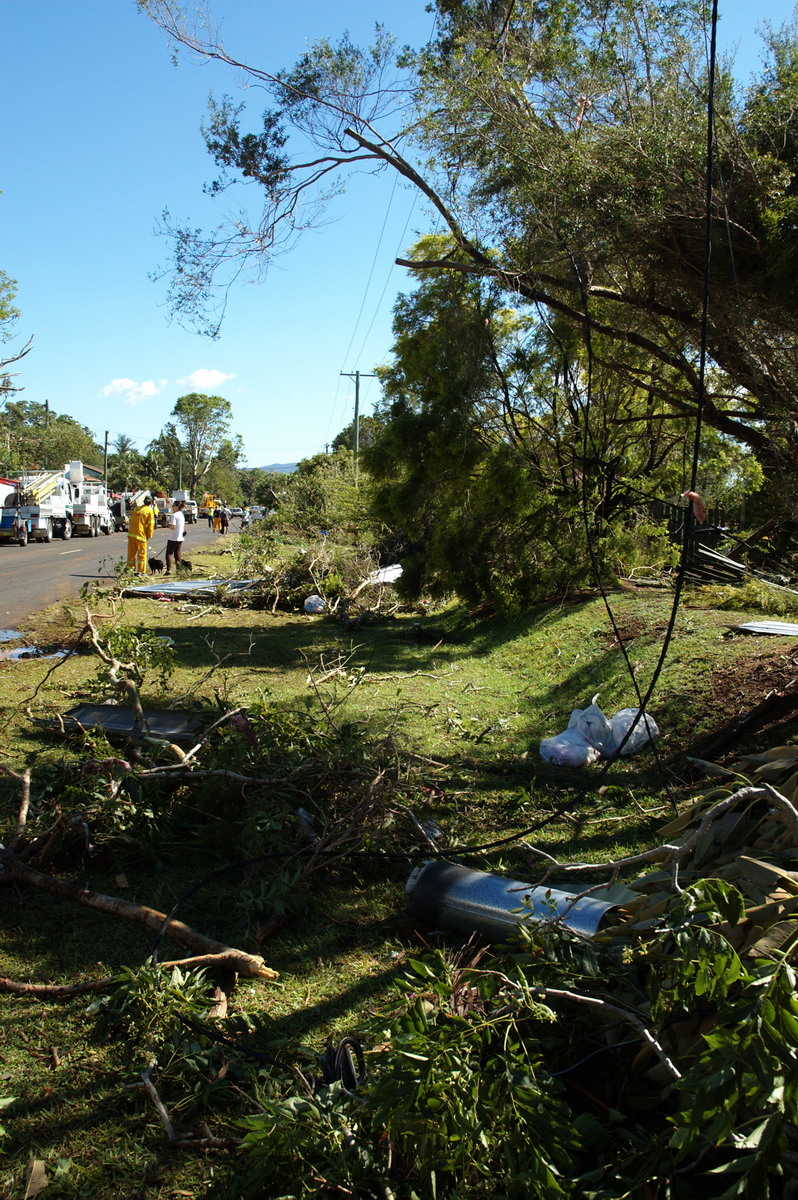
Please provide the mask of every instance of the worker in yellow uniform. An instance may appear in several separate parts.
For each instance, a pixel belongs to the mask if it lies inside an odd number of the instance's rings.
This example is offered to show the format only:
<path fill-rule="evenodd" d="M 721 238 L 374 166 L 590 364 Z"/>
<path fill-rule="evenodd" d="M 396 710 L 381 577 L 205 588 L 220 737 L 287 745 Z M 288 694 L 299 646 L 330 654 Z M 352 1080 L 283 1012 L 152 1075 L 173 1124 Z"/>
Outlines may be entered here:
<path fill-rule="evenodd" d="M 143 502 L 135 507 L 129 516 L 127 561 L 129 566 L 133 566 L 137 574 L 146 574 L 147 562 L 147 543 L 154 533 L 155 527 L 155 517 L 147 496 Z"/>

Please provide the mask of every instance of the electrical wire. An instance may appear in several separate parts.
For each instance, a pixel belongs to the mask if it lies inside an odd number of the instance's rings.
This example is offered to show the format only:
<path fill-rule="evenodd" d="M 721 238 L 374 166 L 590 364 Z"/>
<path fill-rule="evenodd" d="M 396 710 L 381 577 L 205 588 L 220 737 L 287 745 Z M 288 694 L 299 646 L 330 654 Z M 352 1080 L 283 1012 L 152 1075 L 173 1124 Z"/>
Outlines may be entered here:
<path fill-rule="evenodd" d="M 338 391 L 340 387 L 340 376 L 346 374 L 344 368 L 348 360 L 366 302 L 368 292 L 375 269 L 380 248 L 385 231 L 392 202 L 398 183 L 398 176 L 395 175 L 391 195 L 382 228 L 373 259 L 360 308 L 347 349 L 342 362 L 336 394 L 333 403 L 333 409 L 328 426 L 328 435 L 338 408 Z M 392 262 L 387 274 L 380 294 L 374 306 L 372 317 L 362 341 L 358 354 L 354 356 L 357 363 L 362 357 L 371 331 L 377 318 L 396 263 Z M 393 257 L 396 258 L 403 243 L 415 208 L 417 196 L 414 196 L 401 234 L 398 241 L 397 250 Z M 338 418 L 337 422 L 340 426 L 342 418 Z"/>
<path fill-rule="evenodd" d="M 324 851 L 311 846 L 299 853 L 332 860 L 353 859 L 380 861 L 424 862 L 440 858 L 449 859 L 460 859 L 478 855 L 484 855 L 518 842 L 551 823 L 573 807 L 574 799 L 570 798 L 539 820 L 521 830 L 501 838 L 478 844 L 443 848 L 435 850 L 430 847 L 423 850 L 405 851 L 362 851 L 339 849 Z M 297 857 L 297 850 L 285 851 L 269 851 L 259 855 L 236 860 L 214 870 L 206 875 L 179 896 L 166 916 L 154 940 L 151 959 L 152 966 L 157 966 L 160 946 L 178 912 L 190 898 L 215 880 L 227 874 L 270 861 L 283 861 Z"/>
<path fill-rule="evenodd" d="M 704 255 L 697 404 L 692 457 L 690 491 L 696 491 L 701 436 L 706 395 L 706 372 L 712 224 L 712 200 L 714 145 L 714 90 L 718 11 L 717 0 L 713 0 L 711 26 L 707 115 Z M 587 472 L 582 470 L 582 511 L 588 552 L 601 596 L 620 647 L 639 703 L 637 716 L 631 724 L 616 752 L 620 753 L 640 721 L 645 722 L 648 705 L 661 675 L 674 632 L 687 570 L 694 516 L 692 499 L 686 509 L 682 545 L 671 610 L 659 656 L 645 693 L 641 694 L 637 679 L 622 639 L 600 575 L 593 545 L 593 531 L 588 513 Z M 590 411 L 593 365 L 592 326 L 587 288 L 573 254 L 566 248 L 580 292 L 585 318 L 587 356 L 587 396 L 584 410 L 583 461 L 587 461 L 590 432 Z M 663 781 L 673 804 L 668 781 L 663 771 Z M 612 764 L 610 759 L 605 765 L 602 773 L 606 774 Z M 655 743 L 655 757 L 660 765 Z"/>

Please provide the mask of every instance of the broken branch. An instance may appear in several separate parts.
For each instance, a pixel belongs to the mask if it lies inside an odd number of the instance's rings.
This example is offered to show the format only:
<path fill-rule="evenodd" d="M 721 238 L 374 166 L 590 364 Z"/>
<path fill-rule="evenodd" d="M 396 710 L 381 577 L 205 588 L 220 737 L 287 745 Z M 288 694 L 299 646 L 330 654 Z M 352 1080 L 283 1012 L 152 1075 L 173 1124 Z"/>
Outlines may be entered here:
<path fill-rule="evenodd" d="M 243 975 L 272 980 L 278 979 L 278 973 L 267 967 L 262 957 L 229 947 L 199 933 L 175 918 L 169 920 L 165 914 L 143 905 L 137 905 L 129 901 L 95 892 L 39 872 L 21 862 L 16 856 L 5 853 L 0 861 L 10 877 L 18 882 L 26 883 L 83 906 L 131 920 L 159 933 L 168 920 L 168 934 L 173 940 L 200 955 L 221 955 L 227 960 L 226 964 Z"/>

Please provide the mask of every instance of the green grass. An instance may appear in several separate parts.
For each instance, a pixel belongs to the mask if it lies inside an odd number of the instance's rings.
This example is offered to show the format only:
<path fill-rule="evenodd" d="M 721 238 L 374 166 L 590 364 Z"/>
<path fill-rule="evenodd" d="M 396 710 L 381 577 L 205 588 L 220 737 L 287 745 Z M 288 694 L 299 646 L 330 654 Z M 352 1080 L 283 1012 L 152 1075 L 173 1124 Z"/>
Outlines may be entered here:
<path fill-rule="evenodd" d="M 619 630 L 630 635 L 623 658 L 601 598 L 588 596 L 538 608 L 512 621 L 470 618 L 454 606 L 430 613 L 402 611 L 345 634 L 333 620 L 247 608 L 194 608 L 148 600 L 93 598 L 88 602 L 101 630 L 122 625 L 156 630 L 176 643 L 177 665 L 167 692 L 146 678 L 140 694 L 146 708 L 189 692 L 188 704 L 215 714 L 241 705 L 296 714 L 326 731 L 341 774 L 317 772 L 312 789 L 298 775 L 278 804 L 268 788 L 246 787 L 221 797 L 218 785 L 145 797 L 154 814 L 123 832 L 92 830 L 93 851 L 73 835 L 52 868 L 67 878 L 165 910 L 214 868 L 298 838 L 295 810 L 301 803 L 323 821 L 325 812 L 344 811 L 359 772 L 384 771 L 391 786 L 358 856 L 317 873 L 287 922 L 272 930 L 269 888 L 280 858 L 242 866 L 208 883 L 183 904 L 179 917 L 205 933 L 264 956 L 281 975 L 276 984 L 240 980 L 232 1009 L 255 1023 L 250 1042 L 264 1052 L 312 1056 L 349 1029 L 374 1045 L 397 1002 L 392 984 L 409 956 L 424 948 L 403 907 L 403 888 L 418 844 L 404 808 L 439 823 L 449 844 L 465 849 L 537 826 L 528 839 L 555 857 L 600 861 L 653 844 L 673 801 L 685 801 L 696 787 L 684 753 L 704 734 L 736 713 L 719 702 L 714 680 L 743 678 L 751 666 L 776 659 L 785 647 L 726 636 L 729 627 L 752 614 L 685 604 L 650 708 L 663 733 L 656 751 L 603 768 L 569 772 L 541 762 L 536 747 L 597 693 L 607 714 L 637 703 L 628 667 L 644 691 L 655 667 L 671 605 L 668 592 L 613 593 L 611 603 Z M 52 1175 L 60 1159 L 73 1164 L 47 1196 L 239 1196 L 241 1162 L 231 1152 L 193 1154 L 170 1151 L 155 1113 L 135 1083 L 143 1063 L 89 1019 L 87 997 L 57 1003 L 7 996 L 0 998 L 0 1094 L 18 1097 L 0 1116 L 7 1129 L 0 1193 L 21 1197 L 21 1173 L 29 1156 L 44 1158 Z M 3 976 L 52 984 L 105 975 L 147 959 L 154 941 L 145 931 L 28 889 L 4 887 L 0 939 Z M 0 751 L 14 770 L 34 762 L 34 834 L 68 798 L 40 793 L 48 772 L 60 781 L 70 764 L 109 753 L 102 739 L 67 744 L 43 736 L 29 720 L 98 696 L 96 658 L 82 649 L 64 662 L 0 662 Z M 34 625 L 42 644 L 67 644 L 83 626 L 82 607 L 78 604 L 39 615 Z M 512 841 L 498 852 L 469 856 L 471 864 L 529 879 L 539 867 Z M 249 1109 L 240 1096 L 218 1094 L 204 1114 L 214 1133 L 235 1132 L 233 1121 Z M 19 790 L 8 780 L 0 781 L 6 844 L 15 824 Z M 182 1091 L 167 1081 L 162 1098 L 174 1116 L 195 1119 Z M 249 751 L 230 736 L 215 761 L 253 764 Z M 209 553 L 193 556 L 200 575 L 232 561 Z M 263 774 L 275 769 L 275 750 L 260 763 Z M 369 849 L 398 857 L 367 857 Z M 161 955 L 181 953 L 166 943 Z"/>

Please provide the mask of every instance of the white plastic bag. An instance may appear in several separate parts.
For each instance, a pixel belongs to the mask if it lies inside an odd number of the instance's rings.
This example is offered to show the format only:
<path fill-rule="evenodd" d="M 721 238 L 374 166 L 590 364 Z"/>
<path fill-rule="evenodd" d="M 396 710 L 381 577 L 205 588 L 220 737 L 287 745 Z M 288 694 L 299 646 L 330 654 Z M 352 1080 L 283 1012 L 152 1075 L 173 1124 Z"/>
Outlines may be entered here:
<path fill-rule="evenodd" d="M 569 727 L 561 733 L 543 740 L 540 744 L 539 751 L 543 759 L 556 765 L 580 767 L 596 761 L 600 756 L 598 749 L 588 743 L 584 737 L 577 729 Z"/>
<path fill-rule="evenodd" d="M 620 750 L 621 756 L 628 756 L 634 754 L 648 744 L 659 735 L 658 726 L 650 714 L 645 713 L 635 726 L 630 736 Z M 639 711 L 637 708 L 625 708 L 615 714 L 611 721 L 613 740 L 613 745 L 610 753 L 616 753 Z"/>
<path fill-rule="evenodd" d="M 596 761 L 601 757 L 611 757 L 617 753 L 639 710 L 630 708 L 620 710 L 610 721 L 597 705 L 599 694 L 595 694 L 587 709 L 573 709 L 566 729 L 563 733 L 544 739 L 540 744 L 539 751 L 543 760 L 559 765 L 578 767 L 587 765 Z M 638 722 L 629 738 L 620 751 L 622 756 L 633 755 L 660 734 L 654 718 L 646 713 Z"/>
<path fill-rule="evenodd" d="M 573 710 L 567 728 L 578 731 L 587 743 L 603 754 L 611 753 L 614 745 L 613 726 L 601 709 L 597 705 L 599 694 L 596 694 L 588 707 L 582 710 L 577 709 Z"/>
<path fill-rule="evenodd" d="M 323 598 L 317 594 L 311 594 L 304 602 L 304 612 L 307 614 L 319 614 L 324 612 L 326 608 L 326 604 Z"/>

